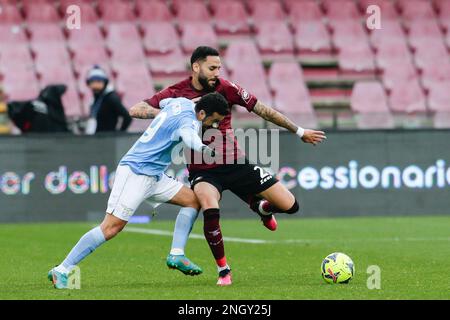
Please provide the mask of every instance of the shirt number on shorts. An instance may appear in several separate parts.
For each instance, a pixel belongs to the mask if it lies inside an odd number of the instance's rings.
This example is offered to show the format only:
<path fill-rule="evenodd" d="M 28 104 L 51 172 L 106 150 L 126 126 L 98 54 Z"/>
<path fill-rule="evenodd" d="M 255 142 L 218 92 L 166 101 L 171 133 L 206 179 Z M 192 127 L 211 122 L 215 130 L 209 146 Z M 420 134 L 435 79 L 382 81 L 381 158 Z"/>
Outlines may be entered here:
<path fill-rule="evenodd" d="M 149 127 L 141 137 L 139 140 L 140 142 L 145 143 L 149 142 L 153 137 L 161 126 L 167 117 L 167 113 L 165 112 L 160 112 L 157 117 L 156 117 Z"/>
<path fill-rule="evenodd" d="M 262 184 L 268 180 L 271 176 L 269 173 L 265 172 L 262 168 L 258 166 L 254 166 L 254 171 L 259 170 L 259 172 L 261 180 L 261 184 Z"/>

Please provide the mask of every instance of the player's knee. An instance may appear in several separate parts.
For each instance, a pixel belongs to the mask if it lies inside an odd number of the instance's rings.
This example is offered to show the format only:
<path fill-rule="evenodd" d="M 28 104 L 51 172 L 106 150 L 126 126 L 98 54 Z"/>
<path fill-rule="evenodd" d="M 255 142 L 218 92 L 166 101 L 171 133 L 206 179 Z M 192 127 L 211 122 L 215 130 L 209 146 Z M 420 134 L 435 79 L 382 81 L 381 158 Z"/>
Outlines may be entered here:
<path fill-rule="evenodd" d="M 124 229 L 125 224 L 103 224 L 101 227 L 101 229 L 103 233 L 106 240 L 108 240 L 114 237 Z"/>
<path fill-rule="evenodd" d="M 298 212 L 299 210 L 299 205 L 296 199 L 295 200 L 295 201 L 291 208 L 285 211 L 288 214 L 293 214 Z"/>

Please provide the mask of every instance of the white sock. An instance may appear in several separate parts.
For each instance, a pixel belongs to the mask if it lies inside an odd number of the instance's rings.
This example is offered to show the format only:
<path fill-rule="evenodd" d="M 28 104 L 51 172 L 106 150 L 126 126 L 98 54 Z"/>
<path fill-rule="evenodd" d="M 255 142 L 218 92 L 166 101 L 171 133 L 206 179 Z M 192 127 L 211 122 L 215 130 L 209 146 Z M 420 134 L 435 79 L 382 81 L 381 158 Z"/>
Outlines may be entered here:
<path fill-rule="evenodd" d="M 184 250 L 180 248 L 172 248 L 170 252 L 171 255 L 184 255 Z"/>
<path fill-rule="evenodd" d="M 57 272 L 61 273 L 66 274 L 70 273 L 70 270 L 65 267 L 61 264 L 59 265 L 58 266 L 54 268 Z"/>
<path fill-rule="evenodd" d="M 226 266 L 222 267 L 218 267 L 217 266 L 218 270 L 219 273 L 224 270 L 229 269 L 231 268 L 228 266 L 228 263 Z"/>

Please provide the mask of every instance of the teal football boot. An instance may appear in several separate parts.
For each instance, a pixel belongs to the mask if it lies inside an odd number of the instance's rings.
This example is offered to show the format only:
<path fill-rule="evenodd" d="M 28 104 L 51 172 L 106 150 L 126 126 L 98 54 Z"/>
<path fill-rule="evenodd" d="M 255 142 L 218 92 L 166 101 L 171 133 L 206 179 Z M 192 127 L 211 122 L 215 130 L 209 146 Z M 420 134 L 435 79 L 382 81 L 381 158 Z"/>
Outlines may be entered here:
<path fill-rule="evenodd" d="M 193 276 L 201 274 L 203 272 L 201 268 L 189 260 L 186 256 L 182 255 L 175 255 L 169 254 L 167 257 L 166 262 L 167 266 L 171 269 L 176 269 L 180 271 L 186 275 L 190 275 Z"/>
<path fill-rule="evenodd" d="M 48 272 L 48 277 L 49 281 L 51 281 L 56 289 L 67 289 L 68 287 L 68 274 L 61 273 L 55 270 L 55 267 Z"/>

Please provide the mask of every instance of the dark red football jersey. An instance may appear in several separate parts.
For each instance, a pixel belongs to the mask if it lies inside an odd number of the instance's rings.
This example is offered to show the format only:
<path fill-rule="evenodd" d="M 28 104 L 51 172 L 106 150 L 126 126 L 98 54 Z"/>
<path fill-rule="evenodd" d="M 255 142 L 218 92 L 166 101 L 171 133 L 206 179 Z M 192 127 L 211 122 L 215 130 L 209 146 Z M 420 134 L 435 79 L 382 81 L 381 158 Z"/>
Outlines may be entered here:
<path fill-rule="evenodd" d="M 230 160 L 235 160 L 244 156 L 244 153 L 239 149 L 235 135 L 232 131 L 231 122 L 231 112 L 219 124 L 219 129 L 223 137 L 223 143 L 214 145 L 216 151 L 216 155 L 223 155 L 221 164 L 216 163 L 208 164 L 203 162 L 199 164 L 188 164 L 189 171 L 203 170 L 216 167 L 226 163 L 230 163 Z M 228 102 L 230 107 L 234 105 L 244 107 L 251 113 L 258 99 L 239 86 L 225 79 L 219 78 L 219 83 L 216 88 L 216 92 L 222 94 Z M 159 108 L 160 101 L 167 98 L 174 98 L 183 97 L 191 100 L 203 96 L 209 92 L 203 91 L 199 91 L 193 87 L 191 82 L 192 77 L 188 78 L 157 93 L 152 97 L 144 101 L 155 108 Z M 213 142 L 213 139 L 208 141 L 204 140 L 205 145 Z"/>

